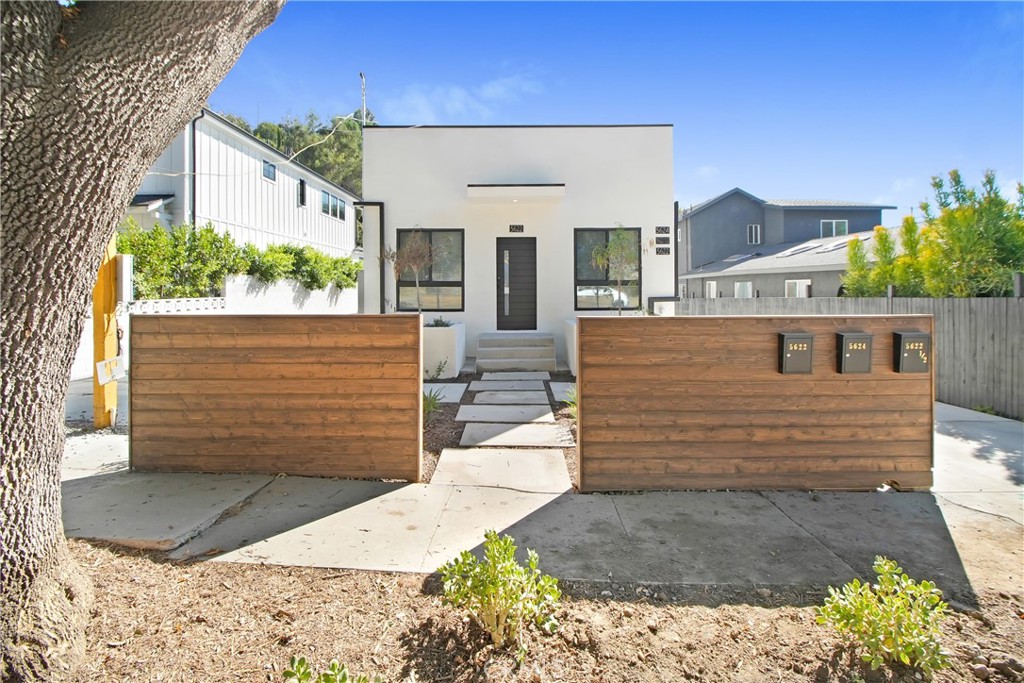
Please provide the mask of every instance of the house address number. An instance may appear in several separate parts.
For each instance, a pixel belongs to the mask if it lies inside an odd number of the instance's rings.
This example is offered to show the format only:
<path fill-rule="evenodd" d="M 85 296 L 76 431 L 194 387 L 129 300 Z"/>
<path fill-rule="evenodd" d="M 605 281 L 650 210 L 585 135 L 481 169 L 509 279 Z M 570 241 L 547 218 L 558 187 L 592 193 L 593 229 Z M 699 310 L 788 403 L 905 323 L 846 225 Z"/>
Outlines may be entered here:
<path fill-rule="evenodd" d="M 520 224 L 509 224 L 509 233 L 524 233 L 524 225 Z"/>

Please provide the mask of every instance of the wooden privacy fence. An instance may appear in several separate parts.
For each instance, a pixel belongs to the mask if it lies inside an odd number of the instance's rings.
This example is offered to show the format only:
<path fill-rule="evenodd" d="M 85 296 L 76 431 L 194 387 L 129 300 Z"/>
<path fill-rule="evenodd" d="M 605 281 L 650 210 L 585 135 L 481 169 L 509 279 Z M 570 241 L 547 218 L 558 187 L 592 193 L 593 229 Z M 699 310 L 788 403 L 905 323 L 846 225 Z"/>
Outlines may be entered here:
<path fill-rule="evenodd" d="M 893 331 L 933 332 L 931 316 L 799 317 L 708 317 L 644 318 L 582 317 L 578 319 L 578 449 L 580 486 L 583 491 L 661 489 L 816 489 L 871 490 L 890 480 L 907 489 L 927 488 L 932 485 L 933 395 L 934 362 L 925 373 L 894 372 Z M 871 334 L 870 372 L 840 374 L 837 370 L 836 332 L 855 332 Z M 782 331 L 812 334 L 810 374 L 779 373 L 779 335 Z"/>
<path fill-rule="evenodd" d="M 151 471 L 248 472 L 419 481 L 422 445 L 421 332 L 419 315 L 348 315 L 344 316 L 258 315 L 148 315 L 131 317 L 130 428 L 130 464 L 133 469 Z"/>
<path fill-rule="evenodd" d="M 1024 324 L 1024 298 L 824 298 L 738 298 L 725 297 L 714 299 L 684 299 L 665 306 L 679 315 L 853 315 L 930 314 L 934 316 L 936 344 L 943 351 L 936 360 L 936 396 L 939 401 L 971 409 L 987 407 L 1016 419 L 1024 419 Z"/>

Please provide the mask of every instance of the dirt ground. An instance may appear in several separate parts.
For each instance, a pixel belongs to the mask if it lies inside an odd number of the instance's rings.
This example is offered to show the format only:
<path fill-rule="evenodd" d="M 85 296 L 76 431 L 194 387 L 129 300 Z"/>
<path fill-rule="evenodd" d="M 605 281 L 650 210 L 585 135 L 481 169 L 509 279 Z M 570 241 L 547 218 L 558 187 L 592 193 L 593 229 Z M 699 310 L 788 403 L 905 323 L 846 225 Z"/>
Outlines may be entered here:
<path fill-rule="evenodd" d="M 918 681 L 907 670 L 883 675 L 858 666 L 830 631 L 814 622 L 813 606 L 825 597 L 822 588 L 748 591 L 734 589 L 600 584 L 564 585 L 559 629 L 553 637 L 529 633 L 526 661 L 518 667 L 515 654 L 483 646 L 485 638 L 461 611 L 441 605 L 437 578 L 413 575 L 203 562 L 188 564 L 166 562 L 158 555 L 72 541 L 72 552 L 94 581 L 97 597 L 89 633 L 88 660 L 82 681 L 280 681 L 282 668 L 292 655 L 303 655 L 319 667 L 338 657 L 354 672 L 378 674 L 388 681 L 483 682 L 519 681 L 580 683 L 594 681 Z M 981 611 L 973 616 L 955 613 L 944 624 L 944 645 L 951 654 L 952 668 L 937 674 L 935 681 L 973 681 L 972 660 L 988 662 L 992 681 L 1022 680 L 1010 667 L 1024 659 L 1024 595 L 981 591 Z"/>
<path fill-rule="evenodd" d="M 72 552 L 95 583 L 97 597 L 88 638 L 88 657 L 81 681 L 279 681 L 291 655 L 304 655 L 317 668 L 337 657 L 354 672 L 380 676 L 387 682 L 657 682 L 918 681 L 921 677 L 906 669 L 869 671 L 828 628 L 815 623 L 814 609 L 826 596 L 825 586 L 748 588 L 564 582 L 559 631 L 551 636 L 528 632 L 526 659 L 520 664 L 515 653 L 493 649 L 464 612 L 441 605 L 439 580 L 432 576 L 207 562 L 170 563 L 161 555 L 71 540 Z M 965 566 L 974 559 L 972 578 L 980 609 L 953 613 L 943 625 L 943 642 L 953 665 L 933 678 L 940 682 L 988 681 L 1024 681 L 1024 588 L 1007 576 L 1020 577 L 1017 550 L 991 553 L 992 544 L 1006 545 L 1005 536 L 987 537 L 981 528 L 964 539 Z M 442 448 L 457 446 L 463 426 L 453 420 L 459 405 L 445 403 L 425 430 L 423 476 L 429 482 Z M 565 460 L 576 483 L 575 450 L 567 449 Z M 572 428 L 569 409 L 556 409 L 557 420 Z M 471 381 L 469 374 L 452 381 Z M 469 391 L 461 402 L 472 402 Z"/>

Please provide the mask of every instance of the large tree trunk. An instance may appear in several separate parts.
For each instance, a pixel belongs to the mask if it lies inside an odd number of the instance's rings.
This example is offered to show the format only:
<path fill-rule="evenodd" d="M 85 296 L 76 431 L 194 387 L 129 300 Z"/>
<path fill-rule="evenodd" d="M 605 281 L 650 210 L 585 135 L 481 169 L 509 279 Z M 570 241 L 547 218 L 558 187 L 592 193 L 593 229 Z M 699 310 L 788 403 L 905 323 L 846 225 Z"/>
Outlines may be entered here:
<path fill-rule="evenodd" d="M 2 222 L 2 312 L 0 422 L 0 677 L 3 681 L 74 680 L 74 664 L 82 651 L 91 595 L 89 584 L 69 559 L 61 519 L 60 466 L 64 442 L 64 410 L 70 370 L 103 249 L 149 166 L 195 115 L 253 37 L 275 19 L 283 0 L 255 2 L 89 2 L 64 11 L 54 2 L 5 2 L 1 8 L 3 89 L 0 113 L 3 164 L 0 179 L 0 218 Z"/>

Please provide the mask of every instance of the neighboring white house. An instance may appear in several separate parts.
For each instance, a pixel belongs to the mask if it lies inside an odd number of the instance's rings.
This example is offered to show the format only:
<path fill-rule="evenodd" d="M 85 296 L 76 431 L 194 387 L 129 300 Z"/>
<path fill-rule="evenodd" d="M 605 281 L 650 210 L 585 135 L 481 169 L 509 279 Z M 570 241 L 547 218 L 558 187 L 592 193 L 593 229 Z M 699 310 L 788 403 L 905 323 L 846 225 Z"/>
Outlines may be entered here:
<path fill-rule="evenodd" d="M 367 127 L 364 133 L 364 251 L 363 309 L 366 313 L 416 309 L 416 285 L 410 275 L 396 283 L 392 268 L 378 259 L 382 238 L 386 249 L 396 249 L 418 227 L 434 246 L 434 263 L 419 283 L 425 318 L 441 317 L 465 324 L 467 353 L 475 355 L 479 334 L 507 330 L 532 330 L 554 334 L 560 358 L 565 358 L 564 325 L 578 315 L 613 314 L 616 300 L 627 310 L 646 308 L 649 297 L 672 297 L 676 289 L 674 245 L 670 229 L 674 224 L 672 127 L 668 125 L 624 125 L 616 126 L 466 126 Z M 629 282 L 621 285 L 592 263 L 591 252 L 620 225 L 635 233 L 641 266 Z"/>
<path fill-rule="evenodd" d="M 356 248 L 355 193 L 330 181 L 286 156 L 213 112 L 204 108 L 151 167 L 127 211 L 144 228 L 192 223 L 199 226 L 210 223 L 219 230 L 231 234 L 238 243 L 250 242 L 261 248 L 271 244 L 287 243 L 310 246 L 333 256 L 351 256 Z"/>

